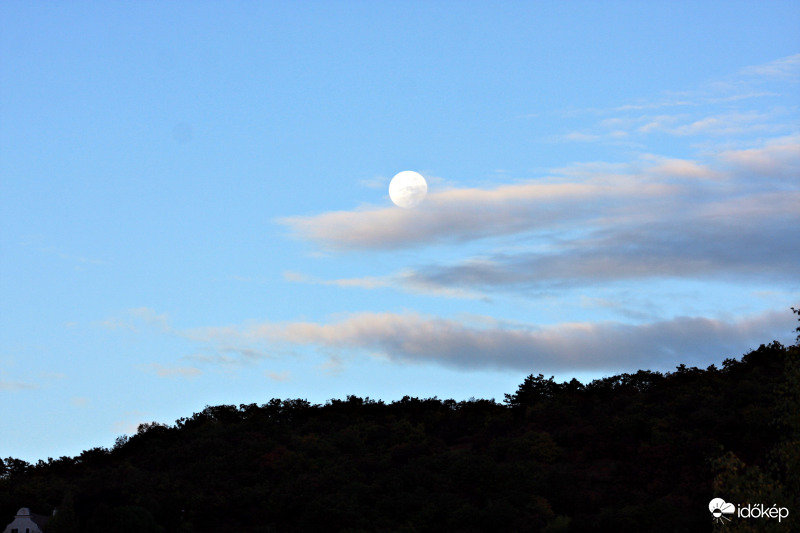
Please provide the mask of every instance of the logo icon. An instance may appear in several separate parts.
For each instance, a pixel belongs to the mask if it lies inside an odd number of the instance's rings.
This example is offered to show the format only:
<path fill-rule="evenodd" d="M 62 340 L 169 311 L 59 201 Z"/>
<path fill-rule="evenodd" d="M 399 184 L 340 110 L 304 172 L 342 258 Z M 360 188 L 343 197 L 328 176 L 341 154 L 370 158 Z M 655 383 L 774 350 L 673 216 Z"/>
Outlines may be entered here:
<path fill-rule="evenodd" d="M 734 514 L 736 509 L 734 504 L 726 503 L 722 498 L 713 498 L 709 504 L 709 509 L 713 516 L 713 521 L 716 522 L 730 521 L 731 519 L 723 515 Z"/>

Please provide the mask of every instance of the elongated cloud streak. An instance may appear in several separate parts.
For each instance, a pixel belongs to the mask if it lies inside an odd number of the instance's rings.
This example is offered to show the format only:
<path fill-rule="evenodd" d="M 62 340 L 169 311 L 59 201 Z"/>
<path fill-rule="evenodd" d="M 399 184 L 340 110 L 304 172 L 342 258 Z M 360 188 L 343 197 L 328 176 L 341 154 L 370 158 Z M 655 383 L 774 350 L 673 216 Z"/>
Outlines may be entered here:
<path fill-rule="evenodd" d="M 495 189 L 457 189 L 429 195 L 424 204 L 416 210 L 401 210 L 394 208 L 324 213 L 316 216 L 286 218 L 279 221 L 291 227 L 299 237 L 317 242 L 326 247 L 339 250 L 358 249 L 395 249 L 425 244 L 467 241 L 492 236 L 529 232 L 596 217 L 598 207 L 619 198 L 655 197 L 669 193 L 671 186 L 662 184 L 637 182 L 625 176 L 606 176 L 600 179 L 584 183 L 532 183 L 502 186 Z"/>
<path fill-rule="evenodd" d="M 661 278 L 715 279 L 733 281 L 745 279 L 774 282 L 795 280 L 800 262 L 800 191 L 794 192 L 755 194 L 746 199 L 733 199 L 717 204 L 704 205 L 687 216 L 630 224 L 620 224 L 595 230 L 585 237 L 560 244 L 545 251 L 516 252 L 512 254 L 498 254 L 466 260 L 450 265 L 434 264 L 420 267 L 407 274 L 405 281 L 432 288 L 484 290 L 502 287 L 517 288 L 522 287 L 539 288 L 598 284 L 613 281 Z"/>
<path fill-rule="evenodd" d="M 576 371 L 597 370 L 614 371 L 641 368 L 661 368 L 680 363 L 709 364 L 709 359 L 728 354 L 734 357 L 763 342 L 769 342 L 771 335 L 783 336 L 791 329 L 793 316 L 788 311 L 767 313 L 727 322 L 708 318 L 683 317 L 640 325 L 613 323 L 569 323 L 539 327 L 527 327 L 505 324 L 484 316 L 473 323 L 409 313 L 358 313 L 329 324 L 308 322 L 276 324 L 270 323 L 253 326 L 241 332 L 245 338 L 333 349 L 363 350 L 397 362 L 416 363 L 434 363 L 462 369 L 490 368 L 529 371 Z"/>
<path fill-rule="evenodd" d="M 626 324 L 614 322 L 588 323 L 567 323 L 537 327 L 503 323 L 488 317 L 471 317 L 465 321 L 427 316 L 416 313 L 357 313 L 330 323 L 301 322 L 256 324 L 218 328 L 200 328 L 174 334 L 203 343 L 222 343 L 238 346 L 242 352 L 257 344 L 265 344 L 278 351 L 282 345 L 314 347 L 335 352 L 341 350 L 360 351 L 401 363 L 432 363 L 460 369 L 502 369 L 532 371 L 618 371 L 642 368 L 666 368 L 679 363 L 707 364 L 725 355 L 734 357 L 771 339 L 786 337 L 793 325 L 791 312 L 770 312 L 729 321 L 694 317 L 683 317 L 642 324 Z M 159 375 L 192 374 L 168 369 Z"/>

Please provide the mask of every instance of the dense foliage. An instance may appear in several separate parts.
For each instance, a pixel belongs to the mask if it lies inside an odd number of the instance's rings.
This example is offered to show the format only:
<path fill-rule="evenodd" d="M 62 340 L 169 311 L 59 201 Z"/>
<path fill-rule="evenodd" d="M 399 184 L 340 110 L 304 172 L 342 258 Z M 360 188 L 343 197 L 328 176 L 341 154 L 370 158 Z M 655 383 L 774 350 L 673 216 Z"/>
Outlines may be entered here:
<path fill-rule="evenodd" d="M 345 531 L 708 531 L 713 528 L 707 504 L 712 497 L 750 498 L 770 504 L 778 502 L 792 510 L 789 520 L 761 522 L 758 530 L 797 531 L 800 510 L 797 480 L 800 434 L 798 345 L 787 348 L 776 342 L 706 369 L 679 367 L 672 373 L 641 371 L 597 380 L 587 385 L 531 375 L 502 404 L 491 400 L 457 401 L 406 397 L 391 404 L 353 396 L 313 406 L 304 400 L 272 400 L 265 404 L 211 406 L 170 426 L 154 423 L 141 425 L 133 437 L 120 437 L 112 449 L 95 448 L 73 458 L 48 459 L 33 465 L 9 457 L 0 462 L 0 520 L 8 521 L 22 505 L 42 514 L 60 508 L 47 533 L 79 531 L 238 531 L 242 532 Z M 742 530 L 749 524 L 733 522 L 726 530 Z"/>

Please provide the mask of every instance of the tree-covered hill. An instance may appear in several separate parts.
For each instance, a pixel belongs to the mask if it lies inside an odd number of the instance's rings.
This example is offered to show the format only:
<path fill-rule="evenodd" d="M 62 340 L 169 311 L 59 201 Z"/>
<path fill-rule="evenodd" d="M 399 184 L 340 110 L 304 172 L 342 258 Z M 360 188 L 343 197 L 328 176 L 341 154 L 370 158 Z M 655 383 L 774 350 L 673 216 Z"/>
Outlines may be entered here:
<path fill-rule="evenodd" d="M 600 379 L 587 385 L 531 375 L 502 404 L 489 399 L 463 401 L 410 398 L 390 403 L 352 396 L 315 406 L 302 399 L 270 401 L 264 404 L 210 406 L 169 426 L 155 423 L 141 425 L 133 437 L 120 437 L 112 449 L 95 448 L 73 458 L 48 459 L 33 465 L 9 457 L 0 462 L 0 521 L 8 522 L 20 506 L 45 514 L 59 507 L 46 532 L 101 531 L 293 532 L 298 531 L 574 531 L 711 531 L 713 526 L 707 503 L 714 497 L 782 505 L 792 510 L 789 519 L 758 522 L 758 530 L 799 531 L 800 504 L 798 482 L 800 451 L 800 347 L 772 343 L 708 369 L 680 366 L 672 373 L 642 371 Z M 754 523 L 741 521 L 724 526 L 727 531 L 745 530 Z"/>

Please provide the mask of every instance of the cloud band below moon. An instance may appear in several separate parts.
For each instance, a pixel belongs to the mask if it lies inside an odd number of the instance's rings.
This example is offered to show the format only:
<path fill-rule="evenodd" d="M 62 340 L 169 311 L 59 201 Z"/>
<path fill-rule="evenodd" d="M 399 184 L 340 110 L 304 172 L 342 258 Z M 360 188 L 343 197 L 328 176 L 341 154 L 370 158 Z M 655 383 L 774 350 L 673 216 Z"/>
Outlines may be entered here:
<path fill-rule="evenodd" d="M 771 311 L 730 320 L 690 317 L 681 317 L 648 323 L 628 324 L 616 322 L 585 323 L 565 323 L 542 326 L 510 324 L 486 316 L 471 316 L 461 320 L 427 316 L 416 313 L 355 313 L 328 323 L 304 322 L 265 322 L 243 326 L 209 327 L 181 330 L 152 326 L 159 332 L 174 335 L 203 346 L 203 351 L 217 349 L 232 353 L 286 354 L 302 346 L 334 354 L 344 349 L 396 363 L 428 363 L 464 370 L 490 369 L 529 372 L 575 372 L 588 371 L 614 373 L 642 369 L 669 370 L 678 364 L 706 366 L 727 357 L 737 357 L 749 350 L 775 339 L 785 342 L 792 340 L 794 317 L 788 309 L 784 311 Z"/>

